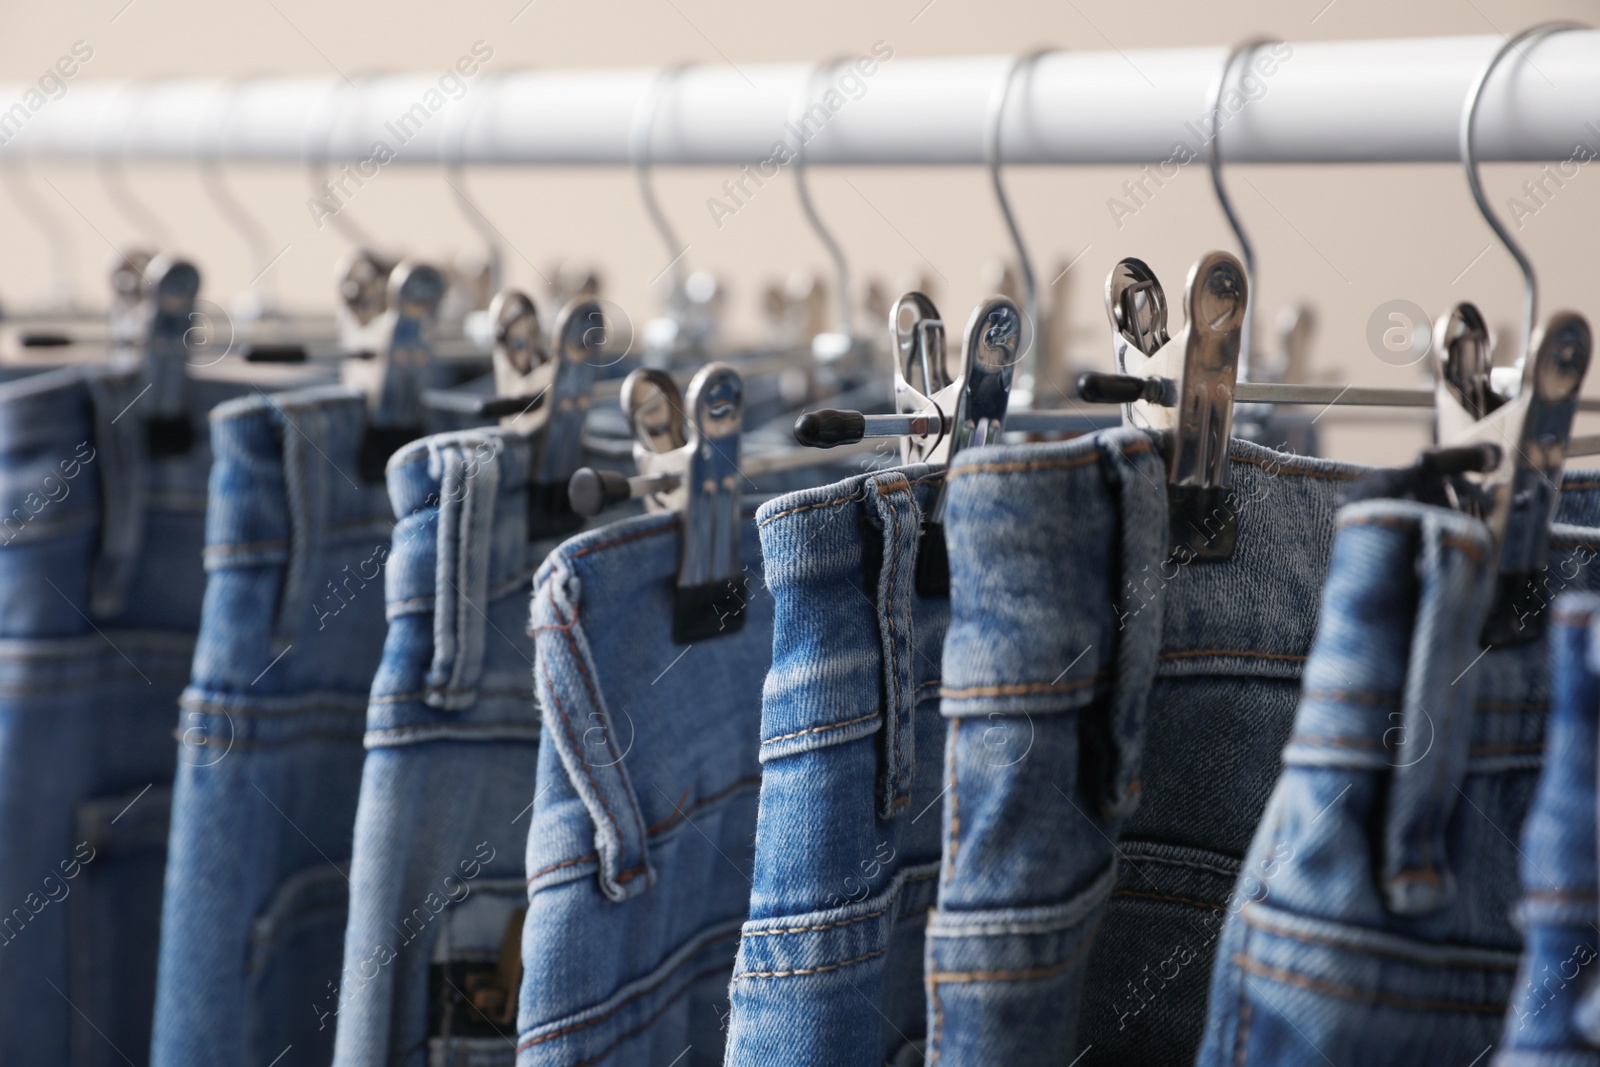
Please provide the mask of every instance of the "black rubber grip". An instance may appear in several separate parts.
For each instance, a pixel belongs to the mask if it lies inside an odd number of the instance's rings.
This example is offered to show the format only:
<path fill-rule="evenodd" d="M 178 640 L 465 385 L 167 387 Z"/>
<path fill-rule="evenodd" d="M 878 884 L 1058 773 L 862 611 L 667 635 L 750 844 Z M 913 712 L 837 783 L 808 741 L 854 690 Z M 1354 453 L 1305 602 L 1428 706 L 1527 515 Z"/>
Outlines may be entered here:
<path fill-rule="evenodd" d="M 859 411 L 835 409 L 823 409 L 801 414 L 795 422 L 794 433 L 796 439 L 802 446 L 827 448 L 861 441 L 865 437 L 866 421 L 865 415 Z"/>
<path fill-rule="evenodd" d="M 1092 403 L 1132 403 L 1146 398 L 1146 379 L 1129 375 L 1111 374 L 1093 371 L 1081 373 L 1077 381 L 1077 392 L 1080 399 Z"/>
<path fill-rule="evenodd" d="M 568 497 L 573 511 L 583 517 L 592 517 L 609 507 L 629 501 L 631 494 L 627 476 L 615 471 L 580 468 L 572 476 L 568 484 Z"/>

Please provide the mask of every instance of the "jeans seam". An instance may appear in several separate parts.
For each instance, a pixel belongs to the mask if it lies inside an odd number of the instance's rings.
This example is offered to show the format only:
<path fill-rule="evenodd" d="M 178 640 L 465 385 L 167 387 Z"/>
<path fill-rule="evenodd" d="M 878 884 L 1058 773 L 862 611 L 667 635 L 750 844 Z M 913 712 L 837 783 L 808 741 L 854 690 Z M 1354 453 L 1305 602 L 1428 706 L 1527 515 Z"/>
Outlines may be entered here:
<path fill-rule="evenodd" d="M 671 532 L 677 528 L 677 524 L 673 523 L 634 533 L 608 541 L 582 548 L 567 554 L 567 559 L 575 559 L 592 552 L 598 551 L 645 538 Z"/>
<path fill-rule="evenodd" d="M 857 957 L 836 963 L 820 965 L 816 967 L 776 971 L 752 971 L 733 975 L 732 982 L 753 978 L 765 979 L 812 975 L 837 970 L 885 955 L 890 950 L 886 947 Z"/>
<path fill-rule="evenodd" d="M 1112 897 L 1122 897 L 1180 903 L 1219 912 L 1226 910 L 1225 906 L 1212 902 L 1202 901 L 1180 895 L 1154 893 L 1145 891 L 1118 889 L 1112 893 Z"/>
<path fill-rule="evenodd" d="M 879 717 L 879 711 L 841 722 L 810 727 L 801 730 L 767 739 L 759 743 L 764 746 L 812 734 L 845 728 L 875 719 Z"/>
<path fill-rule="evenodd" d="M 1386 993 L 1378 990 L 1367 990 L 1260 963 L 1240 953 L 1233 957 L 1234 964 L 1246 972 L 1294 987 L 1358 1002 L 1382 1005 L 1406 1010 L 1455 1012 L 1469 1014 L 1503 1015 L 1506 1011 L 1504 1004 L 1486 1004 L 1444 999 L 1409 997 Z"/>
<path fill-rule="evenodd" d="M 1436 964 L 1371 947 L 1357 947 L 1334 939 L 1305 932 L 1293 931 L 1254 914 L 1254 908 L 1243 908 L 1239 913 L 1242 920 L 1251 928 L 1274 936 L 1284 937 L 1301 943 L 1326 947 L 1345 952 L 1354 952 L 1394 960 L 1411 966 L 1474 970 L 1509 973 L 1515 970 L 1514 966 L 1502 967 L 1484 963 L 1474 964 L 1457 962 Z"/>
<path fill-rule="evenodd" d="M 948 885 L 953 879 L 959 846 L 960 818 L 956 754 L 959 728 L 962 720 L 958 717 L 952 717 L 947 745 L 948 749 L 949 778 L 948 790 L 950 815 L 949 844 L 944 882 Z"/>
<path fill-rule="evenodd" d="M 900 806 L 900 783 L 902 776 L 903 733 L 899 721 L 899 702 L 896 698 L 899 678 L 898 661 L 898 644 L 894 624 L 895 605 L 894 590 L 901 552 L 901 538 L 899 513 L 893 501 L 893 496 L 880 485 L 878 490 L 892 516 L 886 532 L 892 531 L 892 560 L 888 577 L 886 602 L 881 613 L 888 627 L 891 678 L 885 688 L 885 728 L 894 727 L 894 740 L 888 779 L 891 796 L 891 808 Z"/>
<path fill-rule="evenodd" d="M 689 961 L 685 960 L 683 964 L 660 976 L 658 981 L 649 987 L 641 990 L 619 1003 L 604 1015 L 567 1026 L 547 1034 L 519 1043 L 517 1047 L 518 1052 L 534 1046 L 599 1024 L 616 1015 L 630 1004 L 654 992 L 687 967 Z M 704 949 L 725 939 L 738 936 L 738 932 L 734 931 L 727 934 L 707 939 L 700 947 Z M 718 972 L 724 969 L 720 966 L 706 970 L 701 976 Z M 585 1065 L 597 1061 L 592 1059 L 584 1061 Z"/>

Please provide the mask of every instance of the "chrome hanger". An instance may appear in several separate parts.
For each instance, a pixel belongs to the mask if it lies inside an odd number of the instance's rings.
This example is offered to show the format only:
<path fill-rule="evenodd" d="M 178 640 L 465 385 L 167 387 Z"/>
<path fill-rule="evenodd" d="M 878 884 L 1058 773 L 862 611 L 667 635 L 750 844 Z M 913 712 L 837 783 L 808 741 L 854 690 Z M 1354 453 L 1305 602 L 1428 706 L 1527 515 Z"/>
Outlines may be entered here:
<path fill-rule="evenodd" d="M 122 154 L 119 141 L 118 150 L 110 153 L 96 150 L 96 171 L 106 193 L 115 210 L 152 246 L 159 250 L 168 250 L 172 242 L 170 232 L 154 211 L 141 201 L 129 185 L 122 164 Z M 139 94 L 127 107 L 124 120 L 118 124 L 116 134 L 123 135 L 131 125 L 130 120 L 143 103 L 149 87 L 129 86 L 121 90 L 124 94 L 134 92 Z M 97 128 L 97 141 L 100 132 Z"/>
<path fill-rule="evenodd" d="M 799 137 L 792 164 L 796 190 L 804 217 L 833 263 L 835 279 L 835 330 L 815 333 L 811 338 L 811 352 L 817 361 L 826 364 L 852 355 L 859 360 L 867 354 L 854 336 L 851 281 L 848 261 L 842 247 L 820 217 L 810 194 L 806 168 L 807 138 Z M 851 57 L 835 57 L 816 64 L 801 83 L 790 103 L 788 128 L 804 130 L 805 115 L 812 105 L 811 94 L 815 83 Z"/>
<path fill-rule="evenodd" d="M 329 195 L 332 187 L 328 177 L 332 154 L 332 140 L 346 107 L 346 92 L 356 93 L 355 85 L 345 78 L 333 82 L 328 93 L 323 97 L 316 113 L 319 117 L 331 109 L 332 113 L 324 124 L 310 123 L 306 147 L 307 179 L 315 200 Z M 350 216 L 347 203 L 342 203 L 338 209 L 327 216 L 327 222 L 356 249 L 371 250 L 366 254 L 392 263 L 396 260 L 380 251 L 382 245 Z M 369 73 L 356 75 L 357 82 L 371 81 L 375 75 Z"/>
<path fill-rule="evenodd" d="M 1419 470 L 1431 471 L 1447 502 L 1485 522 L 1498 555 L 1498 578 L 1494 603 L 1480 639 L 1487 646 L 1521 643 L 1537 639 L 1543 632 L 1545 612 L 1520 608 L 1543 603 L 1535 587 L 1546 565 L 1550 525 L 1557 509 L 1563 462 L 1571 453 L 1571 430 L 1582 382 L 1592 356 L 1593 334 L 1586 320 L 1576 312 L 1558 311 L 1537 331 L 1537 278 L 1530 260 L 1495 213 L 1482 189 L 1475 143 L 1475 121 L 1485 85 L 1506 54 L 1556 32 L 1588 28 L 1574 23 L 1551 23 L 1528 29 L 1505 41 L 1476 78 L 1464 103 L 1459 134 L 1460 151 L 1472 197 L 1482 216 L 1522 272 L 1524 292 L 1522 321 L 1516 359 L 1510 367 L 1493 368 L 1489 334 L 1479 311 L 1470 303 L 1461 304 L 1439 320 L 1435 330 L 1437 446 L 1419 462 Z"/>
<path fill-rule="evenodd" d="M 1221 138 L 1221 106 L 1233 68 L 1241 55 L 1247 62 L 1257 48 L 1278 42 L 1276 38 L 1256 37 L 1236 45 L 1230 50 L 1212 86 L 1210 107 L 1212 136 L 1207 148 L 1208 168 L 1216 198 L 1239 244 L 1247 289 L 1254 292 L 1256 279 L 1256 264 L 1253 246 L 1245 232 L 1222 179 Z M 1250 377 L 1253 332 L 1252 324 L 1253 314 L 1248 312 L 1242 329 L 1238 379 L 1247 381 Z"/>
<path fill-rule="evenodd" d="M 144 271 L 144 298 L 139 302 L 140 331 L 139 356 L 149 393 L 142 415 L 146 426 L 149 454 L 154 457 L 178 455 L 191 451 L 198 437 L 188 401 L 189 333 L 194 324 L 195 305 L 201 283 L 200 272 L 188 261 L 163 255 L 152 259 Z"/>
<path fill-rule="evenodd" d="M 1041 380 L 1040 371 L 1053 366 L 1048 349 L 1049 331 L 1040 305 L 1035 271 L 1002 180 L 1001 167 L 1002 159 L 1001 142 L 1006 108 L 1012 85 L 1018 73 L 1033 66 L 1037 60 L 1060 49 L 1045 46 L 1015 57 L 991 95 L 985 133 L 985 159 L 996 200 L 1011 239 L 1021 275 L 1025 316 L 1025 333 L 1017 378 L 1019 398 L 1024 400 L 1023 407 L 1041 406 L 1035 402 L 1036 383 Z"/>
<path fill-rule="evenodd" d="M 213 205 L 240 237 L 249 251 L 252 269 L 258 271 L 251 285 L 253 289 L 258 282 L 265 282 L 259 297 L 252 293 L 253 313 L 239 316 L 250 319 L 277 317 L 279 313 L 275 282 L 267 277 L 273 251 L 266 228 L 256 219 L 247 206 L 226 184 L 221 162 L 223 137 L 239 97 L 250 79 L 238 79 L 223 88 L 208 141 L 209 149 L 197 152 L 203 187 Z M 302 346 L 299 359 L 306 358 Z M 234 300 L 235 309 L 240 306 L 239 300 Z"/>
<path fill-rule="evenodd" d="M 484 250 L 483 281 L 486 289 L 485 304 L 469 302 L 472 306 L 459 306 L 463 331 L 469 337 L 476 336 L 474 322 L 482 320 L 493 333 L 495 320 L 492 311 L 483 310 L 503 289 L 504 265 L 504 237 L 473 199 L 467 181 L 464 160 L 466 142 L 482 110 L 498 105 L 499 96 L 495 89 L 503 90 L 509 76 L 520 71 L 500 71 L 490 76 L 490 83 L 454 125 L 460 130 L 449 141 L 449 147 L 444 156 L 443 175 L 460 214 L 482 241 Z M 458 280 L 461 273 L 459 267 L 454 273 Z"/>
<path fill-rule="evenodd" d="M 684 72 L 698 64 L 690 62 L 663 67 L 656 74 L 635 107 L 630 138 L 630 152 L 642 203 L 671 260 L 663 271 L 670 279 L 667 314 L 646 323 L 644 333 L 647 354 L 674 363 L 702 354 L 708 333 L 707 326 L 690 313 L 689 277 L 685 262 L 688 246 L 681 241 L 663 210 L 651 177 L 654 127 L 662 98 Z"/>

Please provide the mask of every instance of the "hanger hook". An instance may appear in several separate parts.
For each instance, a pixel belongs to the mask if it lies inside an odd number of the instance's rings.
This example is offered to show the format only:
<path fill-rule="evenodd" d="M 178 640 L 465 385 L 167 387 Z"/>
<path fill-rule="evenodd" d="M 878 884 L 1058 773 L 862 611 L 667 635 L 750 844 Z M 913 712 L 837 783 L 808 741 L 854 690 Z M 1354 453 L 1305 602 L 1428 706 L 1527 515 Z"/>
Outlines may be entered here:
<path fill-rule="evenodd" d="M 123 93 L 137 93 L 132 102 L 126 109 L 119 127 L 119 136 L 116 153 L 97 151 L 97 170 L 103 186 L 114 208 L 148 241 L 152 242 L 159 251 L 169 251 L 170 233 L 156 214 L 135 195 L 127 183 L 121 159 L 125 146 L 126 131 L 132 124 L 131 120 L 137 114 L 155 83 L 147 85 L 131 85 L 124 87 Z"/>
<path fill-rule="evenodd" d="M 244 202 L 226 184 L 221 163 L 223 137 L 240 96 L 250 81 L 261 80 L 257 77 L 236 79 L 223 86 L 209 139 L 201 143 L 209 145 L 209 151 L 203 147 L 198 154 L 203 185 L 211 202 L 241 237 L 249 249 L 254 266 L 259 269 L 268 263 L 271 255 L 270 238 L 265 227 L 252 214 Z M 276 311 L 276 286 L 271 280 L 265 284 L 266 297 L 258 304 L 262 313 L 270 314 Z M 254 281 L 262 281 L 267 271 L 263 271 Z"/>
<path fill-rule="evenodd" d="M 686 272 L 683 261 L 687 248 L 680 240 L 662 209 L 651 178 L 652 154 L 654 128 L 661 99 L 682 74 L 698 64 L 689 61 L 660 68 L 636 106 L 630 140 L 630 156 L 634 166 L 641 196 L 650 219 L 672 258 L 669 268 L 672 280 L 672 303 L 676 306 L 685 289 Z"/>
<path fill-rule="evenodd" d="M 1222 101 L 1234 66 L 1242 55 L 1247 60 L 1260 47 L 1278 42 L 1275 38 L 1257 37 L 1235 45 L 1229 52 L 1211 90 L 1211 137 L 1207 152 L 1209 170 L 1215 195 L 1240 247 L 1247 290 L 1252 300 L 1256 294 L 1255 257 L 1253 247 L 1246 234 L 1222 180 L 1222 164 L 1220 146 Z M 1249 380 L 1253 315 L 1253 306 L 1246 311 L 1241 330 L 1237 380 L 1243 382 Z"/>
<path fill-rule="evenodd" d="M 1460 155 L 1464 165 L 1469 189 L 1481 215 L 1520 269 L 1524 283 L 1523 317 L 1520 341 L 1514 366 L 1520 371 L 1524 366 L 1529 353 L 1537 315 L 1537 281 L 1532 263 L 1493 210 L 1483 190 L 1475 147 L 1475 120 L 1485 85 L 1503 58 L 1522 44 L 1559 32 L 1588 29 L 1584 24 L 1571 22 L 1552 22 L 1529 28 L 1506 40 L 1497 50 L 1472 84 L 1463 109 L 1459 134 Z"/>
<path fill-rule="evenodd" d="M 1032 66 L 1040 58 L 1060 50 L 1056 47 L 1046 46 L 1015 56 L 991 95 L 985 133 L 985 158 L 996 200 L 1014 247 L 1023 281 L 1025 310 L 1029 328 L 1033 334 L 1022 349 L 1030 367 L 1036 368 L 1042 364 L 1036 346 L 1043 343 L 1048 331 L 1043 328 L 1034 269 L 1003 184 L 1001 171 L 1002 155 L 1001 139 L 1005 112 L 1013 83 L 1018 73 Z M 1022 374 L 1024 386 L 1030 388 L 1033 375 L 1031 371 Z"/>
<path fill-rule="evenodd" d="M 444 164 L 445 179 L 464 218 L 484 243 L 486 247 L 491 295 L 499 293 L 502 286 L 504 251 L 504 237 L 473 199 L 467 186 L 463 161 L 466 141 L 482 109 L 499 104 L 499 96 L 494 90 L 503 90 L 509 76 L 522 71 L 500 71 L 491 75 L 492 87 L 485 87 L 486 100 L 481 97 L 469 107 L 459 123 L 459 133 L 450 141 Z"/>
<path fill-rule="evenodd" d="M 308 138 L 307 152 L 308 180 L 314 197 L 326 196 L 326 191 L 318 181 L 327 179 L 332 152 L 332 141 L 347 104 L 344 98 L 346 91 L 358 92 L 356 84 L 345 79 L 332 82 L 329 93 L 325 95 L 318 110 L 319 115 L 327 113 L 331 102 L 334 106 L 327 122 L 319 129 L 313 128 L 314 135 Z M 379 246 L 373 236 L 351 218 L 345 203 L 327 216 L 327 221 L 356 248 L 378 252 Z M 357 81 L 371 81 L 373 74 L 357 74 Z"/>
<path fill-rule="evenodd" d="M 807 138 L 799 137 L 793 162 L 796 189 L 805 218 L 833 262 L 837 287 L 836 300 L 837 331 L 846 338 L 855 339 L 851 311 L 850 274 L 847 259 L 842 248 L 823 222 L 812 200 L 806 175 L 806 154 Z M 807 73 L 790 104 L 789 122 L 791 129 L 805 130 L 804 117 L 810 104 L 811 93 L 817 81 L 850 58 L 837 56 L 818 63 Z"/>
<path fill-rule="evenodd" d="M 52 262 L 52 300 L 65 310 L 77 309 L 77 276 L 71 235 L 60 216 L 26 183 L 24 172 L 26 158 L 19 154 L 16 158 L 8 158 L 0 167 L 9 193 L 23 209 L 22 214 L 46 239 Z"/>

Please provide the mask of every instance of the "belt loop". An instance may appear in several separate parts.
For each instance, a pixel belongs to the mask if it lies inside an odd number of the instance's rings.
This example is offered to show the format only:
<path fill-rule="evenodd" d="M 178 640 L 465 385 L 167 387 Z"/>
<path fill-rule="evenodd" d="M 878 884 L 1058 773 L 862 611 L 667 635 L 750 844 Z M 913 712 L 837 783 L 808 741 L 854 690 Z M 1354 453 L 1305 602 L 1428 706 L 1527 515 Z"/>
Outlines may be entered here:
<path fill-rule="evenodd" d="M 1419 585 L 1399 724 L 1386 733 L 1392 768 L 1382 835 L 1381 885 L 1389 910 L 1398 915 L 1424 915 L 1444 907 L 1455 894 L 1455 878 L 1448 864 L 1446 833 L 1468 762 L 1479 671 L 1471 670 L 1484 652 L 1477 642 L 1492 599 L 1494 569 L 1486 538 L 1479 544 L 1449 533 L 1431 509 L 1422 516 L 1418 557 Z"/>
<path fill-rule="evenodd" d="M 441 443 L 429 442 L 430 471 L 440 482 L 435 585 L 434 656 L 427 676 L 425 702 L 430 706 L 450 710 L 464 710 L 476 701 L 483 660 L 496 500 L 500 484 L 499 458 L 502 442 L 495 434 L 461 436 Z"/>
<path fill-rule="evenodd" d="M 648 833 L 637 795 L 617 742 L 613 722 L 580 618 L 581 583 L 568 560 L 558 552 L 551 555 L 541 569 L 532 604 L 532 627 L 536 640 L 536 689 L 542 722 L 541 745 L 554 745 L 572 786 L 589 813 L 594 828 L 600 890 L 608 900 L 620 902 L 649 891 L 656 882 L 648 851 Z"/>
<path fill-rule="evenodd" d="M 866 494 L 882 523 L 882 556 L 874 598 L 881 640 L 883 727 L 878 816 L 887 820 L 908 806 L 915 766 L 913 716 L 915 704 L 914 659 L 916 653 L 911 607 L 923 514 L 904 472 L 892 471 L 868 479 Z"/>
<path fill-rule="evenodd" d="M 129 410 L 141 396 L 140 377 L 121 372 L 90 372 L 85 376 L 93 410 L 94 440 L 91 456 L 97 469 L 100 489 L 100 543 L 92 565 L 89 594 L 89 613 L 100 618 L 114 616 L 122 612 L 144 541 L 147 465 L 144 419 Z"/>
<path fill-rule="evenodd" d="M 1116 500 L 1119 542 L 1114 557 L 1122 573 L 1116 584 L 1118 603 L 1107 607 L 1118 614 L 1117 644 L 1105 717 L 1080 718 L 1081 773 L 1085 795 L 1098 801 L 1105 819 L 1122 819 L 1135 811 L 1140 799 L 1142 756 L 1148 701 L 1161 647 L 1164 596 L 1159 592 L 1148 602 L 1129 603 L 1128 590 L 1136 590 L 1153 569 L 1169 571 L 1176 578 L 1176 569 L 1193 561 L 1194 555 L 1183 548 L 1168 551 L 1168 509 L 1164 464 L 1152 438 L 1137 430 L 1114 430 L 1099 435 L 1101 471 Z"/>
<path fill-rule="evenodd" d="M 284 486 L 288 520 L 288 553 L 279 607 L 273 627 L 273 653 L 280 653 L 292 643 L 298 624 L 307 619 L 314 592 L 310 566 L 319 556 L 319 542 L 326 525 L 328 420 L 315 404 L 292 410 L 273 404 L 282 421 Z M 330 592 L 340 605 L 344 604 L 332 579 L 326 581 Z M 315 613 L 320 622 L 324 612 Z"/>

